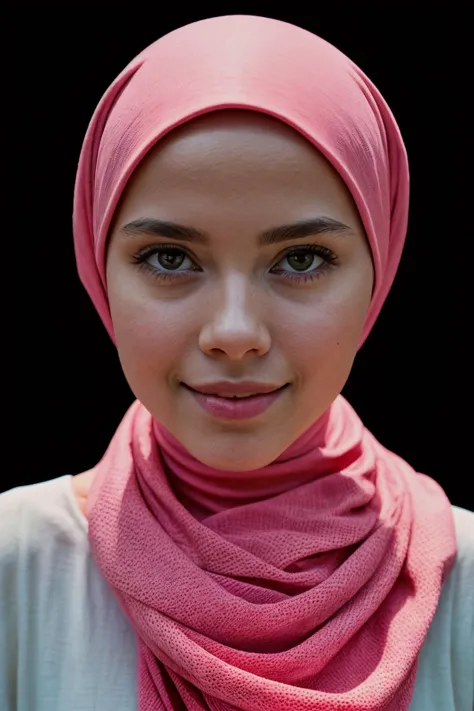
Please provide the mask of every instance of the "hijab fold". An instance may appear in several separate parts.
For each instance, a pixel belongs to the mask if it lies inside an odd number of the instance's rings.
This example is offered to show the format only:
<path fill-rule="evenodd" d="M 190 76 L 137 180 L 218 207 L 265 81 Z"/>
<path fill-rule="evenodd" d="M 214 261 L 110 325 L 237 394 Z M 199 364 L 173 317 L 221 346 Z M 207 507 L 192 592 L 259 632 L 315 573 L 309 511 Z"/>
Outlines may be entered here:
<path fill-rule="evenodd" d="M 407 711 L 412 696 L 418 656 L 437 606 L 442 584 L 454 560 L 456 548 L 451 506 L 440 486 L 378 443 L 343 396 L 338 396 L 326 413 L 274 463 L 254 472 L 219 472 L 197 461 L 137 401 L 129 409 L 98 466 L 87 504 L 91 549 L 100 569 L 136 632 L 138 648 L 137 690 L 139 711 L 186 709 L 220 711 Z M 370 333 L 395 277 L 406 235 L 409 181 L 406 154 L 395 120 L 377 89 L 347 57 L 319 37 L 287 23 L 259 17 L 225 16 L 193 23 L 164 36 L 135 58 L 106 91 L 89 126 L 79 162 L 74 203 L 74 237 L 79 275 L 113 340 L 105 274 L 105 248 L 110 222 L 130 174 L 154 144 L 175 127 L 206 112 L 236 108 L 258 111 L 277 117 L 304 135 L 340 173 L 357 205 L 372 252 L 376 285 L 359 347 Z"/>

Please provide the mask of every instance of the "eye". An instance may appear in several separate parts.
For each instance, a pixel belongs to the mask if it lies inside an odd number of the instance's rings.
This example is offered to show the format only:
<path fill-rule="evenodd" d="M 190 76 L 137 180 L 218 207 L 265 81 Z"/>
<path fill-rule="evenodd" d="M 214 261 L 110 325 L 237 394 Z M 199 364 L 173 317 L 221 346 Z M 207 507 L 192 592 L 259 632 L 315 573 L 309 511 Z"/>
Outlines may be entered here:
<path fill-rule="evenodd" d="M 315 245 L 304 245 L 304 246 L 293 248 L 286 252 L 276 265 L 272 269 L 273 272 L 280 273 L 301 274 L 314 272 L 334 263 L 337 259 L 336 254 L 326 247 Z"/>
<path fill-rule="evenodd" d="M 294 249 L 288 252 L 279 262 L 280 268 L 289 267 L 290 271 L 297 272 L 305 272 L 320 267 L 325 261 L 325 259 L 319 255 L 315 253 L 314 249 L 310 249 L 309 247 L 304 247 L 300 249 Z"/>
<path fill-rule="evenodd" d="M 271 272 L 288 281 L 296 285 L 307 284 L 322 276 L 335 266 L 338 258 L 334 252 L 326 247 L 318 245 L 306 245 L 299 247 L 290 249 L 284 254 L 271 270 Z"/>
<path fill-rule="evenodd" d="M 179 247 L 174 245 L 155 245 L 147 246 L 134 255 L 132 259 L 139 269 L 144 270 L 153 278 L 160 281 L 171 283 L 181 279 L 185 279 L 195 272 L 201 271 L 201 269 L 187 253 L 186 251 Z"/>
<path fill-rule="evenodd" d="M 185 251 L 177 247 L 154 247 L 153 251 L 144 256 L 147 263 L 150 267 L 159 271 L 165 271 L 192 270 L 195 265 Z"/>

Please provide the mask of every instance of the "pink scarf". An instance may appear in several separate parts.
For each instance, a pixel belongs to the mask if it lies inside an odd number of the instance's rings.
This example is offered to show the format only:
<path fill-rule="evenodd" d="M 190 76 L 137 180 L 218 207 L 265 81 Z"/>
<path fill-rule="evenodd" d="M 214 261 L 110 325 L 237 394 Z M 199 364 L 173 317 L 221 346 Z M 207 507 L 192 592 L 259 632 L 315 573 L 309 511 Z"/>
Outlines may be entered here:
<path fill-rule="evenodd" d="M 98 565 L 136 631 L 138 644 L 138 710 L 291 711 L 403 711 L 408 709 L 415 679 L 417 659 L 438 602 L 441 587 L 454 559 L 456 546 L 450 503 L 438 485 L 377 442 L 341 395 L 325 414 L 275 462 L 259 471 L 241 473 L 216 471 L 198 462 L 136 402 L 126 414 L 97 470 L 87 505 L 91 548 Z M 286 23 L 257 17 L 229 16 L 194 23 L 165 36 L 132 61 L 106 92 L 91 122 L 81 154 L 75 194 L 74 233 L 79 274 L 112 338 L 113 330 L 107 299 L 104 252 L 109 225 L 122 191 L 133 170 L 152 145 L 174 127 L 202 113 L 222 108 L 248 108 L 268 113 L 295 127 L 325 155 L 344 179 L 358 207 L 372 250 L 375 268 L 375 290 L 360 346 L 371 330 L 394 279 L 404 243 L 408 208 L 408 170 L 404 147 L 395 120 L 375 87 L 348 58 L 320 38 Z"/>

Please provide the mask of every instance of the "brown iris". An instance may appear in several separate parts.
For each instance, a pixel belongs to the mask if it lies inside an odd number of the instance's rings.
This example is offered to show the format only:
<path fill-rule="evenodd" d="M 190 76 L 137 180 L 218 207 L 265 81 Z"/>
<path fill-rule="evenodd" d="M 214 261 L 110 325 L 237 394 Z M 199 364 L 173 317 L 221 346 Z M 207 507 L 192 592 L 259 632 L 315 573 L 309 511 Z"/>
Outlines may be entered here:
<path fill-rule="evenodd" d="M 159 262 L 162 267 L 169 270 L 173 270 L 177 269 L 182 265 L 186 255 L 184 253 L 182 250 L 169 248 L 168 249 L 160 251 L 157 256 Z"/>

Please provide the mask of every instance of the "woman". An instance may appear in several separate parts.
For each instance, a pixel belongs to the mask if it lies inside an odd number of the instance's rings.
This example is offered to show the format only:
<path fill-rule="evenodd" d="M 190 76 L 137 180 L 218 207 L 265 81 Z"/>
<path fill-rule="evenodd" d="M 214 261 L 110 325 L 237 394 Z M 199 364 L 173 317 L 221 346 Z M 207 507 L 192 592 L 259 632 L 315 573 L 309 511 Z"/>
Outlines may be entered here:
<path fill-rule="evenodd" d="M 164 36 L 135 59 L 107 90 L 89 126 L 79 163 L 74 204 L 74 236 L 79 274 L 117 348 L 125 375 L 137 399 L 121 423 L 102 461 L 88 472 L 10 491 L 0 496 L 2 634 L 0 638 L 0 699 L 3 708 L 40 711 L 185 709 L 294 711 L 471 711 L 474 698 L 474 514 L 452 506 L 439 486 L 377 442 L 341 394 L 357 352 L 370 332 L 393 282 L 405 239 L 408 205 L 408 169 L 404 147 L 395 120 L 375 87 L 343 54 L 316 36 L 286 23 L 257 17 L 229 16 L 197 22 Z"/>

